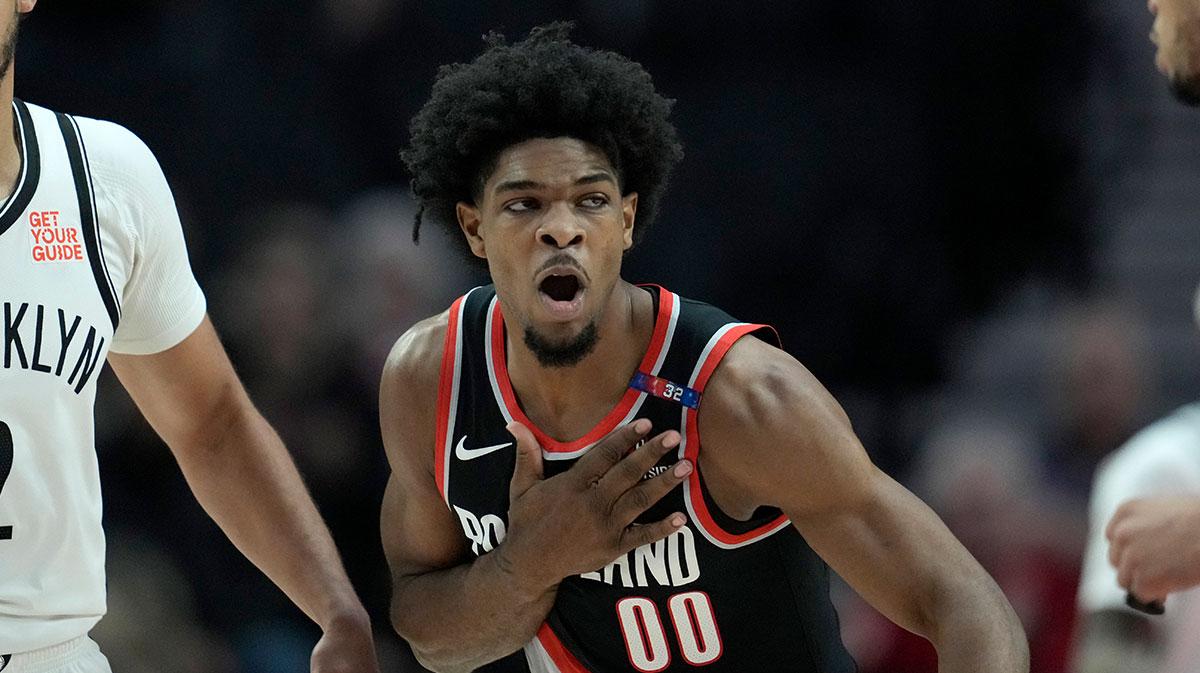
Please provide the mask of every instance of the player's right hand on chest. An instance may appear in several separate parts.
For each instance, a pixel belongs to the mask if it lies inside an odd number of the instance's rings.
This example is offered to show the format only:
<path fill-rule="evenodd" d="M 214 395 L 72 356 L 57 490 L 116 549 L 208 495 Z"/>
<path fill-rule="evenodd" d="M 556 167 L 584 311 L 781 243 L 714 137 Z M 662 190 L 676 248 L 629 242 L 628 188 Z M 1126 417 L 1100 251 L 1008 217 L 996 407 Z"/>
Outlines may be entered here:
<path fill-rule="evenodd" d="M 610 433 L 566 471 L 548 479 L 543 477 L 542 450 L 530 430 L 517 422 L 507 426 L 517 443 L 516 464 L 510 485 L 509 528 L 504 542 L 493 552 L 502 567 L 531 588 L 550 588 L 568 576 L 597 570 L 636 547 L 663 539 L 684 525 L 686 518 L 678 511 L 654 523 L 634 524 L 635 519 L 684 480 L 693 468 L 689 460 L 681 460 L 654 477 L 643 479 L 661 458 L 678 447 L 681 435 L 673 429 L 660 434 L 633 450 L 652 428 L 649 420 L 639 419 Z"/>

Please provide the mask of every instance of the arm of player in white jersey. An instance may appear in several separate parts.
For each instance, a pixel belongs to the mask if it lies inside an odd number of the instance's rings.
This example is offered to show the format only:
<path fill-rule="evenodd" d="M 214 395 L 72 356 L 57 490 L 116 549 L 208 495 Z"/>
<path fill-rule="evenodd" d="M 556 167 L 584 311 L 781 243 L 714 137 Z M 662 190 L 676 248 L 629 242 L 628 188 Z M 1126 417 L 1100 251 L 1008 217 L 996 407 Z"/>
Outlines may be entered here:
<path fill-rule="evenodd" d="M 192 334 L 169 350 L 150 355 L 109 354 L 109 363 L 150 424 L 171 448 L 196 498 L 238 548 L 323 629 L 324 633 L 312 656 L 313 672 L 378 672 L 368 617 L 346 575 L 334 544 L 280 438 L 253 405 L 237 377 L 207 316 Z"/>

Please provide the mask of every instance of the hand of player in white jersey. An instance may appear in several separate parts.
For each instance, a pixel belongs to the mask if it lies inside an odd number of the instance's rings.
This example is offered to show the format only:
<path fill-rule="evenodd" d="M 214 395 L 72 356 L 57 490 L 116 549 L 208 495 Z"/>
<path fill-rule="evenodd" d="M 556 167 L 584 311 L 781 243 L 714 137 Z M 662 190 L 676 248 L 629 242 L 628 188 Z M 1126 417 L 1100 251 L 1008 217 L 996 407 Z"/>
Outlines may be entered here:
<path fill-rule="evenodd" d="M 332 626 L 326 630 L 314 649 L 310 660 L 312 673 L 380 673 L 369 622 Z"/>
<path fill-rule="evenodd" d="M 1200 498 L 1175 496 L 1128 500 L 1118 508 L 1106 529 L 1106 537 L 1110 540 L 1109 560 L 1118 571 L 1118 584 L 1144 603 L 1161 602 L 1169 593 L 1200 584 Z"/>
<path fill-rule="evenodd" d="M 536 591 L 552 588 L 567 576 L 598 570 L 636 547 L 665 538 L 685 524 L 684 514 L 676 512 L 657 522 L 639 525 L 633 521 L 685 479 L 694 467 L 684 459 L 656 476 L 642 480 L 656 463 L 680 444 L 679 432 L 666 431 L 631 451 L 651 429 L 650 421 L 640 419 L 610 433 L 565 472 L 545 480 L 542 467 L 542 450 L 530 430 L 517 422 L 507 426 L 517 443 L 516 463 L 510 486 L 509 528 L 504 542 L 496 549 L 502 567 L 509 571 L 516 580 Z"/>

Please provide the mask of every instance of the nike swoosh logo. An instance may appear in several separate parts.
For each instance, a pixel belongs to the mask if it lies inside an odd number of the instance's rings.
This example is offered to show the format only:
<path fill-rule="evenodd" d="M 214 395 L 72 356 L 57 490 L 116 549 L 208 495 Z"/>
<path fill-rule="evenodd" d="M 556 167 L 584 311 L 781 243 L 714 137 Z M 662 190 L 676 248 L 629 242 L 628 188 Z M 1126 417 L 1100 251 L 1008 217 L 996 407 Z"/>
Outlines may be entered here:
<path fill-rule="evenodd" d="M 468 461 L 488 454 L 501 449 L 511 446 L 512 442 L 484 447 L 467 449 L 465 446 L 466 435 L 460 439 L 455 448 L 455 454 L 458 459 L 464 461 Z"/>

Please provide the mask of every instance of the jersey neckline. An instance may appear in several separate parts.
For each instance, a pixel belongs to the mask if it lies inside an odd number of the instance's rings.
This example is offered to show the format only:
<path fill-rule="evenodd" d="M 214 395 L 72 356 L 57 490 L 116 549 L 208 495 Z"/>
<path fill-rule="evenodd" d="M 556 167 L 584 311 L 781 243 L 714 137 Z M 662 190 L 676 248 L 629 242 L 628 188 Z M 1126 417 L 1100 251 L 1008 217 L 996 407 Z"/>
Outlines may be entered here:
<path fill-rule="evenodd" d="M 0 235 L 4 234 L 16 221 L 24 211 L 36 191 L 40 176 L 40 154 L 32 118 L 27 105 L 21 100 L 13 98 L 14 121 L 17 126 L 17 134 L 20 152 L 20 169 L 16 185 L 12 193 L 0 207 Z"/>
<path fill-rule="evenodd" d="M 493 368 L 492 375 L 497 385 L 505 408 L 511 418 L 529 428 L 545 452 L 552 454 L 573 454 L 582 452 L 614 430 L 626 420 L 635 406 L 647 394 L 628 387 L 616 406 L 584 436 L 568 442 L 554 440 L 533 423 L 519 406 L 507 371 L 505 333 L 502 313 L 497 299 L 493 296 L 489 347 Z M 667 345 L 668 329 L 678 298 L 672 293 L 658 286 L 642 286 L 653 294 L 657 294 L 657 313 L 650 343 L 643 358 L 638 366 L 637 371 L 656 373 L 662 362 L 662 355 Z"/>

